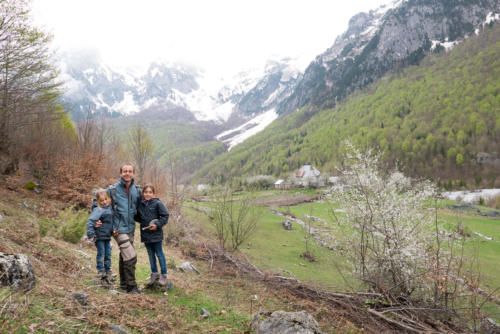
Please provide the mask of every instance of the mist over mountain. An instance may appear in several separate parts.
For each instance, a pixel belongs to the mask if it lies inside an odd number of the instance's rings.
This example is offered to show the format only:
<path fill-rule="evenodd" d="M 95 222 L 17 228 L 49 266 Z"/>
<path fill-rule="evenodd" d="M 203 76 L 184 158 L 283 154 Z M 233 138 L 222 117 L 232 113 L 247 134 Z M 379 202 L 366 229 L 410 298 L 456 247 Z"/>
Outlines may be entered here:
<path fill-rule="evenodd" d="M 236 146 L 262 131 L 272 123 L 281 122 L 284 115 L 292 114 L 299 110 L 309 110 L 301 113 L 298 127 L 314 117 L 317 112 L 333 107 L 348 96 L 389 74 L 401 71 L 410 66 L 418 66 L 426 56 L 448 50 L 479 33 L 500 18 L 500 0 L 439 1 L 435 0 L 397 0 L 380 8 L 357 14 L 350 19 L 347 30 L 336 38 L 332 46 L 314 59 L 303 72 L 295 59 L 285 58 L 269 61 L 263 66 L 242 71 L 232 76 L 211 73 L 192 65 L 158 62 L 148 64 L 141 68 L 116 69 L 106 65 L 91 51 L 63 55 L 61 67 L 67 90 L 64 100 L 74 107 L 74 119 L 89 113 L 102 114 L 119 120 L 123 118 L 144 119 L 152 124 L 157 120 L 156 128 L 161 125 L 170 132 L 183 129 L 170 140 L 176 143 L 175 151 L 187 161 L 197 160 L 195 165 L 186 168 L 193 171 L 223 152 Z M 194 142 L 190 140 L 196 131 L 204 134 Z M 167 147 L 162 141 L 162 136 L 156 136 L 156 145 Z M 201 155 L 198 151 L 210 148 L 211 155 Z M 271 168 L 268 173 L 284 172 L 278 168 Z M 191 137 L 184 139 L 182 133 Z M 166 152 L 158 152 L 164 157 Z"/>

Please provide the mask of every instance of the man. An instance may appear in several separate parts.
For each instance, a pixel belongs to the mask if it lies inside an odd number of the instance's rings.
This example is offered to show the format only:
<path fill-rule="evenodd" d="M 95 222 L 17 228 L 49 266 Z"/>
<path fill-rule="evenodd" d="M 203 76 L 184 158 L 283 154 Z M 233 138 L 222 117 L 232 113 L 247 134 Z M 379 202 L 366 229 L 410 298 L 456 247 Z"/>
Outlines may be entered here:
<path fill-rule="evenodd" d="M 112 199 L 114 226 L 118 226 L 117 230 L 113 231 L 113 235 L 119 247 L 120 252 L 119 259 L 119 266 L 120 288 L 130 293 L 139 293 L 135 277 L 135 270 L 137 259 L 135 249 L 133 245 L 134 241 L 135 223 L 134 217 L 142 195 L 139 188 L 134 184 L 134 167 L 128 163 L 120 167 L 120 180 L 115 184 L 110 186 L 106 189 Z"/>

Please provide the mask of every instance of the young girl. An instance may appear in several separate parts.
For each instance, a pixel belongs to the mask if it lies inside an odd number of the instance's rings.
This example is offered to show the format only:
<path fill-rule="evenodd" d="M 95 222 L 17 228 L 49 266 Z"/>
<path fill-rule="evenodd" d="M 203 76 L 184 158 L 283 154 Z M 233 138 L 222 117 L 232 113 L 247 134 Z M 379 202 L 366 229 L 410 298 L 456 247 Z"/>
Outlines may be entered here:
<path fill-rule="evenodd" d="M 98 189 L 95 194 L 98 206 L 93 209 L 88 219 L 86 226 L 88 240 L 94 242 L 97 249 L 96 266 L 100 278 L 107 281 L 107 283 L 111 283 L 112 274 L 111 273 L 111 244 L 110 242 L 112 234 L 115 229 L 113 225 L 113 213 L 111 207 L 111 198 L 105 189 Z M 98 227 L 94 226 L 99 219 L 103 223 Z"/>
<path fill-rule="evenodd" d="M 143 199 L 139 205 L 137 211 L 136 220 L 141 224 L 141 241 L 145 244 L 149 257 L 151 270 L 151 274 L 146 283 L 147 285 L 151 285 L 159 279 L 159 285 L 166 285 L 167 275 L 167 270 L 165 256 L 162 248 L 163 232 L 162 228 L 167 223 L 169 214 L 166 208 L 158 198 L 155 198 L 155 190 L 153 186 L 149 184 L 142 189 Z M 158 272 L 156 261 L 157 256 L 161 270 L 161 278 Z"/>

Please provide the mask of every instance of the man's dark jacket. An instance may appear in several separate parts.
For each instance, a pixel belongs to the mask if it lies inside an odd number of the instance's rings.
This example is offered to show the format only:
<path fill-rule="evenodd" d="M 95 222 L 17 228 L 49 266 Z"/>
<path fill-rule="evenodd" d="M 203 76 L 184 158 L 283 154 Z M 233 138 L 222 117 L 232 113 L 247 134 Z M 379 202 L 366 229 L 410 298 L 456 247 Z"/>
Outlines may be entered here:
<path fill-rule="evenodd" d="M 118 183 L 112 185 L 107 188 L 107 192 L 111 195 L 114 218 L 114 225 L 119 229 L 120 233 L 133 233 L 135 230 L 135 224 L 134 217 L 137 211 L 137 207 L 142 197 L 140 190 L 135 185 L 133 179 L 130 185 L 128 193 L 126 185 L 122 178 Z M 111 191 L 113 187 L 116 191 Z"/>

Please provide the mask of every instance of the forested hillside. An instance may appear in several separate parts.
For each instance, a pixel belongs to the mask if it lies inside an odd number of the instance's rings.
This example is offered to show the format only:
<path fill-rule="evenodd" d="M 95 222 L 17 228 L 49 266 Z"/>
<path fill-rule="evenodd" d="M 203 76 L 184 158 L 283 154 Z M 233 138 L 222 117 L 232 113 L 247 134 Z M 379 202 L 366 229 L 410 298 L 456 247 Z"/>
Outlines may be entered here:
<path fill-rule="evenodd" d="M 358 145 L 383 149 L 385 161 L 389 163 L 399 162 L 406 171 L 412 174 L 449 181 L 457 180 L 488 186 L 494 185 L 499 172 L 495 166 L 479 165 L 476 160 L 478 153 L 485 152 L 494 156 L 500 154 L 500 25 L 483 29 L 479 36 L 472 37 L 449 52 L 427 56 L 420 65 L 393 72 L 362 91 L 357 91 L 333 109 L 324 110 L 319 113 L 309 112 L 308 105 L 297 112 L 277 120 L 265 130 L 207 165 L 196 174 L 197 178 L 224 179 L 236 176 L 262 174 L 285 175 L 310 162 L 325 172 L 335 173 L 335 167 L 341 163 L 342 143 L 347 138 Z"/>

